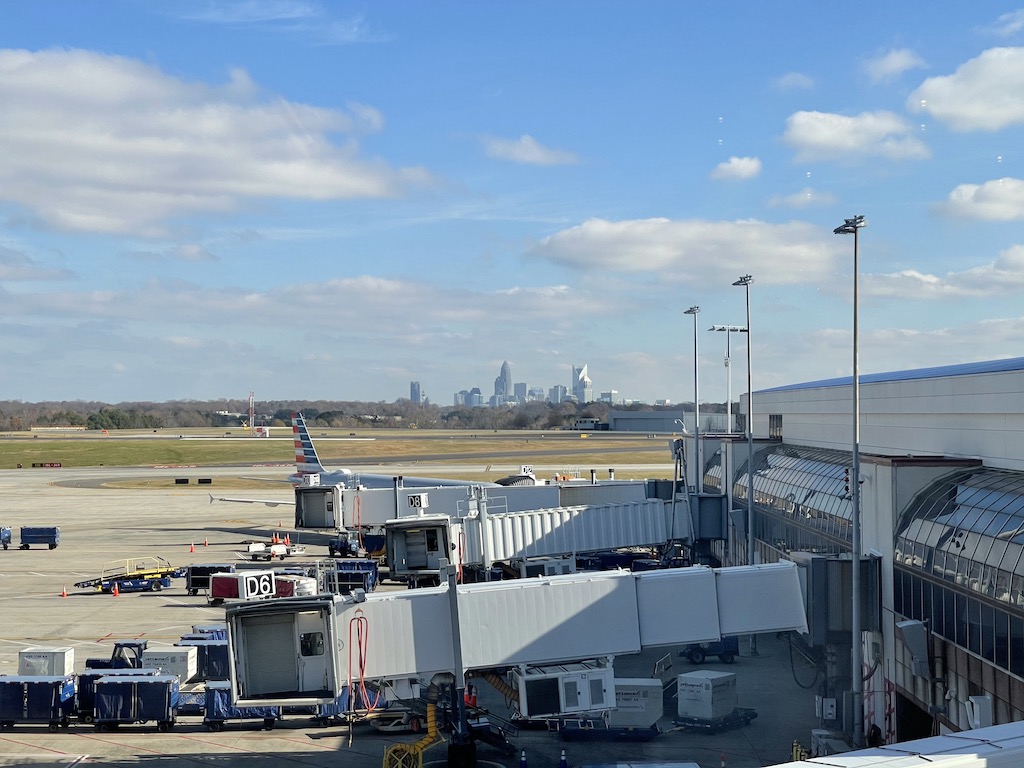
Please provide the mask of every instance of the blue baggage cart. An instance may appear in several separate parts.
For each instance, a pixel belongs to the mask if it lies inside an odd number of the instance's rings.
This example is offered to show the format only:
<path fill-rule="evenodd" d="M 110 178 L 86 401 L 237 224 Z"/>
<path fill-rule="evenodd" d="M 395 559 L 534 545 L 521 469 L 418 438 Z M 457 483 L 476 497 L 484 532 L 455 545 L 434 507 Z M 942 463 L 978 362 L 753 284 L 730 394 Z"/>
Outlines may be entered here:
<path fill-rule="evenodd" d="M 12 540 L 12 534 L 11 527 L 0 527 L 0 543 L 5 551 L 8 549 Z"/>
<path fill-rule="evenodd" d="M 10 728 L 19 723 L 46 723 L 50 732 L 55 732 L 61 727 L 67 727 L 74 709 L 75 691 L 75 676 L 19 675 L 15 676 L 0 676 L 0 727 Z"/>
<path fill-rule="evenodd" d="M 153 668 L 122 668 L 118 669 L 96 668 L 87 668 L 77 675 L 77 686 L 75 704 L 75 709 L 78 719 L 85 723 L 93 723 L 95 715 L 95 693 L 96 683 L 100 678 L 118 676 L 154 676 L 160 674 L 160 670 Z"/>
<path fill-rule="evenodd" d="M 277 720 L 281 718 L 281 708 L 273 706 L 263 707 L 236 707 L 231 704 L 230 680 L 213 680 L 206 683 L 206 704 L 203 722 L 210 731 L 221 731 L 226 721 L 235 720 L 257 719 L 262 721 L 262 727 L 267 730 L 274 729 Z"/>
<path fill-rule="evenodd" d="M 95 726 L 102 731 L 108 731 L 122 724 L 144 723 L 155 721 L 161 733 L 168 731 L 175 723 L 179 700 L 179 682 L 176 675 L 158 675 L 150 676 L 129 675 L 125 676 L 107 676 L 99 678 L 95 685 Z"/>
<path fill-rule="evenodd" d="M 195 681 L 221 680 L 229 678 L 229 659 L 227 643 L 226 639 L 222 640 L 200 639 L 183 639 L 175 643 L 176 646 L 197 646 L 197 674 L 191 679 Z"/>
<path fill-rule="evenodd" d="M 20 549 L 24 550 L 29 549 L 32 544 L 46 544 L 50 550 L 54 549 L 59 545 L 60 539 L 60 530 L 59 526 L 22 526 L 20 530 Z"/>

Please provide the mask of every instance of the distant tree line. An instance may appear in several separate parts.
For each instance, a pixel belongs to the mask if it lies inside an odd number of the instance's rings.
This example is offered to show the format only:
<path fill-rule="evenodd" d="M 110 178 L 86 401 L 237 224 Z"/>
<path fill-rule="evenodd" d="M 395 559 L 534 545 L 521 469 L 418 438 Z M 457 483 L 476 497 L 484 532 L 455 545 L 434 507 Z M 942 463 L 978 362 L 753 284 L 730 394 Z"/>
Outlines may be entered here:
<path fill-rule="evenodd" d="M 354 429 L 389 428 L 493 430 L 537 430 L 569 428 L 576 418 L 594 418 L 603 421 L 613 406 L 603 402 L 580 404 L 574 402 L 552 403 L 539 401 L 493 408 L 484 407 L 419 405 L 405 398 L 392 402 L 290 401 L 258 401 L 255 406 L 257 426 L 283 427 L 290 425 L 291 412 L 301 411 L 311 426 Z M 140 402 L 112 404 L 78 401 L 28 403 L 17 401 L 0 401 L 0 431 L 27 431 L 33 426 L 56 427 L 84 427 L 95 430 L 208 427 L 240 428 L 248 423 L 248 400 L 172 401 L 160 403 Z M 660 407 L 636 404 L 628 406 L 614 406 L 615 410 L 651 411 L 662 410 L 693 410 L 692 403 Z M 725 405 L 701 403 L 701 412 L 725 411 Z"/>

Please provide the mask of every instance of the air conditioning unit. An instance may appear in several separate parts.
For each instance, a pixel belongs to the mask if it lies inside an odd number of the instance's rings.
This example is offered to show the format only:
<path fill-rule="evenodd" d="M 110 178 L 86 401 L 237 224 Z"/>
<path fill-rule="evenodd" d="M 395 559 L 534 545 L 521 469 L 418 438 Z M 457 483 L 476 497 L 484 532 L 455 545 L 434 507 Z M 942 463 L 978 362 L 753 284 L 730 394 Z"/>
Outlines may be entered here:
<path fill-rule="evenodd" d="M 511 685 L 518 690 L 520 713 L 525 719 L 537 719 L 609 710 L 615 707 L 614 669 L 599 660 L 559 665 L 514 668 L 509 674 Z"/>

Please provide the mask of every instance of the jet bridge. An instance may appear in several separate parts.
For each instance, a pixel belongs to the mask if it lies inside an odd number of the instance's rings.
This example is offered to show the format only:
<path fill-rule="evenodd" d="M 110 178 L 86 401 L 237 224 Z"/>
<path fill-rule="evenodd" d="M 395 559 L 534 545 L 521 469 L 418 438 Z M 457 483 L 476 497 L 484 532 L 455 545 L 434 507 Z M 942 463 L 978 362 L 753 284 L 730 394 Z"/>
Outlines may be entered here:
<path fill-rule="evenodd" d="M 328 704 L 354 681 L 425 677 L 455 669 L 456 659 L 453 637 L 459 636 L 463 670 L 483 670 L 556 663 L 636 653 L 646 648 L 712 641 L 728 635 L 807 629 L 797 565 L 788 561 L 772 564 L 715 569 L 702 566 L 635 573 L 620 571 L 578 574 L 457 586 L 456 600 L 451 600 L 446 586 L 399 592 L 283 599 L 229 607 L 226 612 L 233 700 L 240 706 Z"/>

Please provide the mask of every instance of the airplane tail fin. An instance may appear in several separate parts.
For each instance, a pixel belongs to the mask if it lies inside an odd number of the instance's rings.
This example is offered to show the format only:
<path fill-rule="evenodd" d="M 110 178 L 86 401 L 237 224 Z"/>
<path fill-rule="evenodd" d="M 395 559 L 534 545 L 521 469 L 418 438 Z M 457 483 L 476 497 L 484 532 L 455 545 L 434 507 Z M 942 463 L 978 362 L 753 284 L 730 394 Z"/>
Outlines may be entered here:
<path fill-rule="evenodd" d="M 300 413 L 292 413 L 292 423 L 295 451 L 296 473 L 298 476 L 323 473 L 325 470 L 317 454 L 303 417 Z"/>

